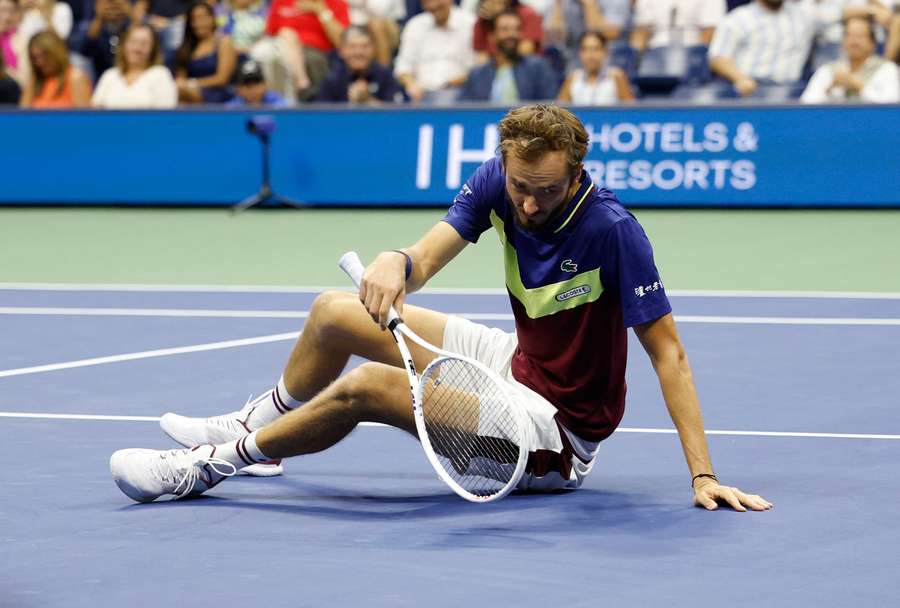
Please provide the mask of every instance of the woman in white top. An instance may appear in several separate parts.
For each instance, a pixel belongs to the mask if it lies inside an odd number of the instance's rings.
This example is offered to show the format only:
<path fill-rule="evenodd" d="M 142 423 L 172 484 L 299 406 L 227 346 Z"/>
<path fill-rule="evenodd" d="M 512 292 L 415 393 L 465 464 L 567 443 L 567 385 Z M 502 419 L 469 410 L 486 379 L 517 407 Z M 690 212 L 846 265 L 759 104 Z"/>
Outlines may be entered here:
<path fill-rule="evenodd" d="M 605 40 L 599 32 L 587 31 L 581 37 L 578 45 L 581 68 L 573 70 L 563 83 L 557 101 L 581 105 L 593 106 L 600 105 L 611 105 L 624 101 L 635 100 L 626 76 L 621 69 L 613 66 L 605 67 L 607 53 Z"/>
<path fill-rule="evenodd" d="M 852 17 L 845 22 L 843 45 L 846 58 L 825 65 L 818 69 L 810 80 L 801 98 L 801 103 L 819 103 L 849 101 L 859 101 L 879 103 L 900 103 L 900 74 L 895 64 L 875 55 L 876 47 L 876 39 L 873 20 L 869 17 Z"/>
<path fill-rule="evenodd" d="M 162 53 L 159 41 L 153 29 L 149 25 L 139 24 L 129 28 L 120 44 L 116 59 L 116 65 L 103 73 L 95 89 L 92 101 L 93 107 L 112 108 L 174 108 L 177 104 L 178 93 L 174 78 L 168 69 L 161 64 Z"/>

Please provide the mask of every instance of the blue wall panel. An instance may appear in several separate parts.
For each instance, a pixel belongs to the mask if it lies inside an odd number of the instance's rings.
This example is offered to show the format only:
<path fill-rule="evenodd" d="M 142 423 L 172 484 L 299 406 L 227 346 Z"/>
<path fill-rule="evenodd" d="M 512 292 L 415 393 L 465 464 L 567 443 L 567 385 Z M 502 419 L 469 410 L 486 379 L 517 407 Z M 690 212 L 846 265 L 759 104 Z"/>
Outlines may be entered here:
<path fill-rule="evenodd" d="M 666 108 L 646 107 L 575 110 L 593 134 L 586 165 L 596 180 L 615 190 L 627 205 L 816 206 L 900 206 L 899 107 L 779 107 Z M 231 204 L 256 191 L 260 177 L 259 143 L 244 130 L 250 112 L 217 110 L 163 112 L 0 112 L 0 203 Z M 495 150 L 500 109 L 414 109 L 356 110 L 343 108 L 272 112 L 278 123 L 272 146 L 272 181 L 277 192 L 315 204 L 447 204 L 470 173 Z"/>

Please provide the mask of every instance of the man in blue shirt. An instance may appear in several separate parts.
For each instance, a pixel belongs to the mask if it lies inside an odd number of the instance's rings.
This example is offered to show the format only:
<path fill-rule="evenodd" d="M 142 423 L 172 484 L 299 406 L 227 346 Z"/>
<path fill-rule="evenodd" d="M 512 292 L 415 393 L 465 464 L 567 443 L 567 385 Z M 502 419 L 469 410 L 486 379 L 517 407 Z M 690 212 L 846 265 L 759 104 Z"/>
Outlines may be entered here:
<path fill-rule="evenodd" d="M 190 449 L 162 451 L 130 449 L 113 453 L 110 464 L 115 482 L 131 499 L 146 502 L 165 494 L 201 494 L 241 468 L 274 459 L 318 452 L 333 446 L 364 421 L 381 422 L 416 434 L 406 376 L 390 333 L 383 331 L 392 305 L 414 331 L 430 342 L 487 364 L 515 388 L 535 433 L 520 489 L 540 491 L 579 487 L 594 465 L 600 442 L 615 431 L 624 409 L 628 327 L 632 327 L 653 364 L 688 465 L 695 504 L 713 510 L 721 502 L 739 511 L 771 509 L 767 500 L 718 483 L 713 470 L 692 375 L 647 238 L 636 219 L 623 208 L 613 193 L 595 186 L 582 165 L 588 146 L 588 131 L 570 111 L 551 105 L 533 105 L 512 110 L 499 124 L 500 157 L 485 162 L 465 184 L 447 215 L 410 248 L 381 252 L 364 272 L 359 293 L 326 292 L 317 298 L 277 386 L 234 413 L 201 419 L 165 414 L 160 423 L 166 433 Z M 513 334 L 436 311 L 403 305 L 406 294 L 419 289 L 468 245 L 493 226 L 503 246 L 507 289 L 517 325 Z M 411 355 L 422 370 L 435 356 L 414 346 Z M 351 354 L 370 360 L 341 376 Z"/>
<path fill-rule="evenodd" d="M 522 25 L 520 16 L 513 10 L 502 13 L 495 18 L 493 24 L 493 34 L 496 45 L 495 55 L 488 63 L 472 69 L 462 89 L 461 101 L 487 101 L 502 105 L 512 105 L 524 100 L 534 101 L 555 99 L 559 89 L 558 79 L 549 65 L 543 58 L 536 56 L 520 56 L 518 50 L 522 37 L 521 29 Z"/>
<path fill-rule="evenodd" d="M 236 77 L 235 96 L 226 103 L 226 107 L 236 108 L 249 106 L 256 107 L 264 106 L 273 107 L 285 107 L 289 105 L 284 98 L 277 93 L 268 89 L 263 73 L 261 65 L 254 60 L 247 60 L 241 66 Z"/>

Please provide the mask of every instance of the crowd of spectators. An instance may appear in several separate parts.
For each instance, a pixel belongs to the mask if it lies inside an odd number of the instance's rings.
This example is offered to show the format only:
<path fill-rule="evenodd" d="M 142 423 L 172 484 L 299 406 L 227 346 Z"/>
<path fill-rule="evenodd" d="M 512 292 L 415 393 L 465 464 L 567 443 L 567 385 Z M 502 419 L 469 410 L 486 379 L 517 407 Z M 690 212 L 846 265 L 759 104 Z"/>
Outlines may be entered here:
<path fill-rule="evenodd" d="M 472 102 L 512 105 L 523 101 L 553 100 L 580 105 L 604 105 L 654 99 L 703 102 L 739 98 L 814 103 L 849 101 L 900 103 L 900 0 L 0 0 L 0 103 L 33 108 L 166 108 L 194 104 L 289 107 L 312 102 L 356 104 L 448 104 Z"/>

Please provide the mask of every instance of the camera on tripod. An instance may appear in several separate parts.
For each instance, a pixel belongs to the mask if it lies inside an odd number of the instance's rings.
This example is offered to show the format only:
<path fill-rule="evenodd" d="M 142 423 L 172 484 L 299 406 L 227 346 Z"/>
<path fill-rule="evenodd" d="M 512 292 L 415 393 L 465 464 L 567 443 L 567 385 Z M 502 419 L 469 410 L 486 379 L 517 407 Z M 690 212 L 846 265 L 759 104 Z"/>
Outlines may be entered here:
<path fill-rule="evenodd" d="M 256 115 L 249 118 L 246 123 L 246 128 L 248 132 L 257 136 L 262 139 L 267 138 L 275 131 L 275 120 L 273 116 L 267 115 Z"/>

